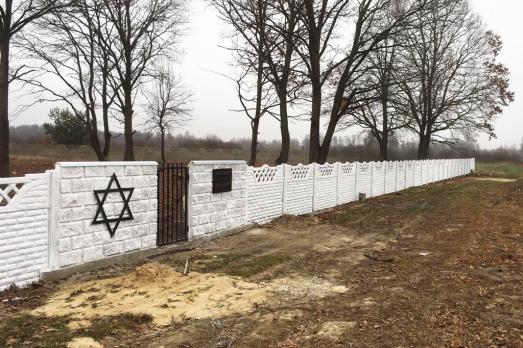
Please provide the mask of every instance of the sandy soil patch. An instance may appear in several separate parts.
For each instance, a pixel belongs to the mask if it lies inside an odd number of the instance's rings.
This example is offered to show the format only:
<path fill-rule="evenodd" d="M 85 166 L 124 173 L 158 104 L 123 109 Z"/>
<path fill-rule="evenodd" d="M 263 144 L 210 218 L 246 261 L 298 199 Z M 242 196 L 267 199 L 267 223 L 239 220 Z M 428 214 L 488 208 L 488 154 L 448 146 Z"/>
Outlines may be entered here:
<path fill-rule="evenodd" d="M 337 340 L 348 331 L 356 326 L 356 322 L 333 321 L 334 322 L 326 322 L 321 325 L 317 334 L 317 336 L 333 340 Z"/>
<path fill-rule="evenodd" d="M 238 313 L 250 312 L 255 304 L 266 301 L 267 291 L 257 284 L 245 282 L 236 278 L 211 274 L 191 273 L 185 276 L 160 263 L 149 263 L 137 268 L 135 271 L 120 277 L 84 282 L 60 291 L 49 300 L 47 304 L 35 310 L 33 314 L 42 314 L 49 316 L 71 315 L 76 320 L 84 321 L 100 316 L 118 315 L 127 313 L 140 314 L 147 313 L 153 317 L 156 324 L 161 325 L 166 325 L 173 321 L 179 321 L 185 318 L 201 319 L 226 316 Z"/>
<path fill-rule="evenodd" d="M 92 338 L 88 337 L 77 337 L 67 344 L 67 348 L 103 348 L 103 346 Z"/>
<path fill-rule="evenodd" d="M 324 279 L 315 277 L 308 278 L 309 277 L 295 276 L 277 279 L 276 279 L 268 286 L 275 292 L 288 296 L 286 297 L 295 297 L 302 298 L 300 297 L 315 298 L 323 298 L 327 296 L 345 293 L 349 290 L 347 287 L 339 285 L 337 286 Z"/>
<path fill-rule="evenodd" d="M 510 183 L 518 181 L 515 179 L 504 178 L 488 177 L 482 177 L 480 178 L 473 178 L 473 180 L 480 181 L 487 181 L 505 183 Z"/>
<path fill-rule="evenodd" d="M 258 284 L 244 281 L 236 277 L 207 273 L 191 273 L 185 276 L 164 265 L 154 262 L 138 267 L 135 271 L 123 276 L 80 283 L 57 292 L 45 305 L 33 311 L 36 315 L 41 314 L 49 317 L 69 315 L 75 320 L 70 324 L 74 327 L 83 327 L 88 326 L 89 321 L 97 317 L 130 313 L 135 314 L 150 314 L 157 325 L 167 325 L 172 322 L 179 322 L 185 319 L 197 319 L 220 318 L 235 314 L 250 313 L 260 304 L 276 294 L 281 296 L 322 298 L 331 295 L 343 293 L 349 291 L 346 287 L 333 285 L 325 279 L 295 276 L 277 279 L 272 282 Z"/>

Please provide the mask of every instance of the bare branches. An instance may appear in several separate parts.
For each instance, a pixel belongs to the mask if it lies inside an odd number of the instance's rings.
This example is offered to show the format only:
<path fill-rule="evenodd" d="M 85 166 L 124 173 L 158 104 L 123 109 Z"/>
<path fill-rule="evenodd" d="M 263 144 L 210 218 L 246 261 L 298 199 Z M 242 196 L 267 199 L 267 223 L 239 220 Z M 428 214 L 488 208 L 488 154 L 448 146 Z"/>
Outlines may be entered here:
<path fill-rule="evenodd" d="M 42 17 L 67 5 L 69 2 L 65 0 L 5 0 L 0 7 L 0 176 L 10 176 L 9 163 L 9 87 L 11 82 L 26 75 L 22 67 L 11 68 L 10 64 L 10 49 L 12 39 L 24 29 L 30 23 Z"/>
<path fill-rule="evenodd" d="M 161 137 L 161 151 L 162 161 L 166 163 L 165 152 L 165 136 L 173 131 L 177 128 L 185 126 L 191 119 L 191 112 L 192 94 L 183 87 L 179 79 L 169 66 L 164 65 L 156 67 L 157 74 L 150 89 L 145 94 L 146 103 L 145 110 L 147 117 L 145 124 L 145 128 L 150 132 L 155 133 L 159 133 Z"/>
<path fill-rule="evenodd" d="M 420 138 L 419 158 L 427 158 L 430 142 L 453 143 L 460 137 L 474 138 L 478 132 L 485 132 L 491 136 L 495 136 L 492 122 L 496 115 L 513 100 L 513 95 L 508 89 L 508 69 L 495 61 L 502 43 L 492 33 L 486 32 L 482 22 L 471 10 L 467 1 L 430 0 L 422 11 L 417 14 L 416 21 L 412 27 L 401 34 L 401 40 L 406 44 L 400 51 L 401 57 L 400 73 L 406 79 L 399 84 L 402 97 L 397 105 L 400 111 L 413 119 L 408 128 Z"/>
<path fill-rule="evenodd" d="M 184 9 L 184 0 L 130 0 L 126 1 L 96 0 L 93 6 L 96 20 L 101 20 L 107 23 L 96 32 L 97 37 L 105 48 L 105 53 L 115 72 L 107 76 L 109 84 L 115 92 L 114 102 L 118 107 L 123 117 L 126 142 L 124 160 L 134 160 L 133 141 L 133 130 L 134 105 L 138 91 L 148 78 L 155 75 L 151 69 L 152 63 L 163 57 L 170 57 L 174 49 L 174 44 L 185 22 Z"/>
<path fill-rule="evenodd" d="M 239 75 L 236 81 L 236 89 L 239 101 L 246 116 L 250 119 L 251 127 L 251 151 L 249 163 L 253 166 L 256 162 L 259 124 L 262 117 L 266 114 L 270 114 L 273 106 L 278 105 L 273 102 L 274 98 L 274 91 L 271 87 L 271 83 L 266 74 L 267 59 L 271 54 L 266 43 L 269 35 L 268 31 L 269 1 L 259 0 L 210 0 L 211 4 L 216 8 L 222 20 L 234 28 L 231 35 L 232 45 L 228 48 L 233 52 L 235 64 L 239 71 Z"/>
<path fill-rule="evenodd" d="M 33 31 L 24 35 L 20 43 L 25 50 L 26 56 L 39 64 L 31 69 L 38 73 L 23 79 L 26 83 L 33 86 L 44 95 L 44 100 L 48 96 L 68 104 L 77 116 L 85 123 L 90 135 L 90 142 L 99 160 L 107 160 L 109 153 L 111 138 L 109 127 L 109 111 L 114 99 L 114 92 L 108 88 L 108 79 L 114 67 L 108 63 L 105 57 L 106 47 L 101 44 L 96 34 L 106 22 L 94 22 L 91 9 L 92 2 L 88 0 L 78 0 L 71 6 L 37 21 L 33 27 Z M 102 147 L 98 134 L 100 109 L 101 109 L 104 132 L 104 143 Z M 49 86 L 42 81 L 50 76 L 56 78 L 62 82 L 61 87 Z"/>

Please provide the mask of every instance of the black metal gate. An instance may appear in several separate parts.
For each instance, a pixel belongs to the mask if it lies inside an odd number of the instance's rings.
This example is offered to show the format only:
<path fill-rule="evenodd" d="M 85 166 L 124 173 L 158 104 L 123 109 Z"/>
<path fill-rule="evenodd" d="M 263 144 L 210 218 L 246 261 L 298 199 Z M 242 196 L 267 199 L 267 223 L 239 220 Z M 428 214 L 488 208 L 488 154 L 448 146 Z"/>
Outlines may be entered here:
<path fill-rule="evenodd" d="M 184 241 L 188 240 L 187 205 L 188 167 L 181 163 L 167 163 L 158 167 L 158 218 L 157 245 L 162 246 Z"/>

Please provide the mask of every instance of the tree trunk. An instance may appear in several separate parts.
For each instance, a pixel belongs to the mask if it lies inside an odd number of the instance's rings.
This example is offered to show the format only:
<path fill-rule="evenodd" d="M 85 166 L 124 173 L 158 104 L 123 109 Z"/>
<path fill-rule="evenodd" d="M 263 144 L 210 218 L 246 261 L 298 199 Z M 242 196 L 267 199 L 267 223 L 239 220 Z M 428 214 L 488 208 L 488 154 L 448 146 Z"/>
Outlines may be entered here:
<path fill-rule="evenodd" d="M 112 136 L 110 132 L 109 119 L 109 104 L 107 100 L 107 86 L 108 84 L 106 72 L 108 68 L 107 58 L 104 58 L 104 68 L 102 86 L 102 107 L 104 131 L 104 144 L 103 153 L 104 161 L 109 161 L 109 156 L 111 145 Z"/>
<path fill-rule="evenodd" d="M 388 153 L 389 131 L 389 115 L 388 111 L 389 91 L 389 79 L 390 75 L 387 75 L 386 78 L 382 79 L 381 101 L 382 111 L 382 129 L 381 136 L 378 140 L 380 148 L 380 161 L 388 161 Z M 388 73 L 390 74 L 390 70 Z"/>
<path fill-rule="evenodd" d="M 311 120 L 310 131 L 309 137 L 310 137 L 309 159 L 309 163 L 315 163 L 319 162 L 320 150 L 320 127 L 321 105 L 322 99 L 321 92 L 321 88 L 320 84 L 313 81 L 312 96 Z"/>
<path fill-rule="evenodd" d="M 256 164 L 257 157 L 258 135 L 259 123 L 260 119 L 259 118 L 256 118 L 252 120 L 251 130 L 252 128 L 251 143 L 249 166 L 255 166 Z"/>
<path fill-rule="evenodd" d="M 125 107 L 123 111 L 124 113 L 124 128 L 125 144 L 124 161 L 135 161 L 134 149 L 133 138 L 133 120 L 132 97 L 132 90 L 129 89 L 124 91 L 125 95 Z"/>
<path fill-rule="evenodd" d="M 0 119 L 0 177 L 10 177 L 9 147 L 10 145 L 9 130 L 9 103 L 9 46 L 10 42 L 8 35 L 2 34 L 4 36 L 0 38 Z"/>
<path fill-rule="evenodd" d="M 111 147 L 111 144 L 112 136 L 110 132 L 109 125 L 109 120 L 108 115 L 109 114 L 104 111 L 103 119 L 104 125 L 104 140 L 103 155 L 103 159 L 104 161 L 108 161 Z"/>
<path fill-rule="evenodd" d="M 418 160 L 423 160 L 428 158 L 429 151 L 430 145 L 430 135 L 423 134 L 419 136 L 418 156 Z"/>
<path fill-rule="evenodd" d="M 135 161 L 134 149 L 133 140 L 133 135 L 132 116 L 132 112 L 126 111 L 125 120 L 125 149 L 123 161 Z"/>
<path fill-rule="evenodd" d="M 381 139 L 379 142 L 380 149 L 379 160 L 382 161 L 388 161 L 388 134 L 383 134 Z"/>
<path fill-rule="evenodd" d="M 325 135 L 323 141 L 323 142 L 319 150 L 317 163 L 321 164 L 325 164 L 327 161 L 328 157 L 333 136 L 334 136 L 335 131 L 337 123 L 336 118 L 336 116 L 331 116 L 331 119 Z"/>
<path fill-rule="evenodd" d="M 97 157 L 98 161 L 104 161 L 105 159 L 103 152 L 101 148 L 98 136 L 93 133 L 93 132 L 97 132 L 96 128 L 95 130 L 90 130 L 90 135 L 89 137 L 91 146 L 95 153 Z"/>
<path fill-rule="evenodd" d="M 288 163 L 290 148 L 290 134 L 288 124 L 288 120 L 287 97 L 285 92 L 284 94 L 280 96 L 280 120 L 281 142 L 281 148 L 279 156 L 276 161 L 277 165 Z"/>
<path fill-rule="evenodd" d="M 161 129 L 161 159 L 163 164 L 164 164 L 168 161 L 166 161 L 165 152 L 165 130 Z"/>

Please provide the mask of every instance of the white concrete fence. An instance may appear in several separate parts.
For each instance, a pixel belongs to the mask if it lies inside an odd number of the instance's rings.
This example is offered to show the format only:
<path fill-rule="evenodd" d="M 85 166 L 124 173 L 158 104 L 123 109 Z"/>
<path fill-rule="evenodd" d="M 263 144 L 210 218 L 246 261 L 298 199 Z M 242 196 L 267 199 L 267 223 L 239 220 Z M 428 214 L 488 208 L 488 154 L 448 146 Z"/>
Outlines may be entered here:
<path fill-rule="evenodd" d="M 296 215 L 307 214 L 358 200 L 361 192 L 368 198 L 399 191 L 415 186 L 419 186 L 469 174 L 475 170 L 475 159 L 457 159 L 455 160 L 438 160 L 387 162 L 316 164 L 293 166 L 289 165 L 254 167 L 248 167 L 244 161 L 191 162 L 189 166 L 189 207 L 190 237 L 197 237 L 253 223 L 263 224 L 284 215 Z M 212 194 L 212 169 L 232 168 L 233 172 L 232 192 Z"/>
<path fill-rule="evenodd" d="M 156 248 L 158 211 L 157 192 L 157 162 L 82 162 L 78 163 L 58 163 L 55 168 L 44 173 L 17 178 L 0 178 L 0 291 L 12 285 L 23 286 L 39 280 L 42 272 L 48 272 L 128 253 Z M 475 159 L 431 160 L 424 161 L 317 164 L 292 166 L 282 165 L 275 167 L 264 166 L 259 168 L 248 167 L 244 161 L 198 161 L 189 163 L 189 190 L 186 198 L 188 213 L 189 239 L 205 236 L 255 223 L 265 223 L 286 214 L 306 214 L 358 200 L 360 193 L 373 197 L 468 174 L 475 169 Z M 128 200 L 133 219 L 121 222 L 115 235 L 111 237 L 105 224 L 92 224 L 99 210 L 95 190 L 107 190 L 114 173 L 122 189 L 127 189 L 126 196 L 134 189 Z M 232 168 L 232 191 L 223 193 L 212 194 L 212 171 L 221 168 Z M 124 211 L 124 205 L 118 192 L 108 192 L 103 205 L 107 216 L 117 216 Z"/>

